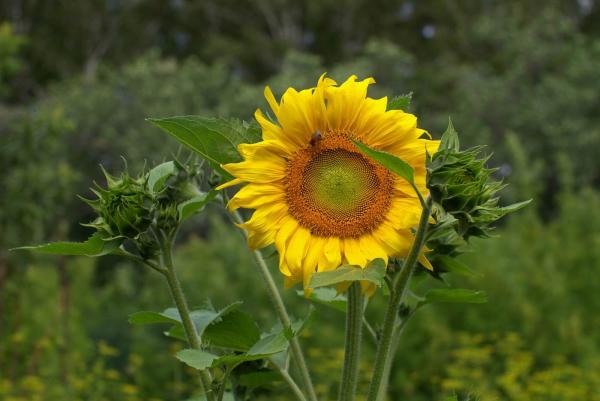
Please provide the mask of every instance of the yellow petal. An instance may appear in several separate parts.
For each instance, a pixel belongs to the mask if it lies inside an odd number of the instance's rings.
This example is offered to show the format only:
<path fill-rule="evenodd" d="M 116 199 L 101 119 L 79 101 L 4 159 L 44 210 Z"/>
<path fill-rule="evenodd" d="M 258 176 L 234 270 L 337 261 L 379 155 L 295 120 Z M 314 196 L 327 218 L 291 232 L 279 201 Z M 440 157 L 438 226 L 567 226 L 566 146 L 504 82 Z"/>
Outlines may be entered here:
<path fill-rule="evenodd" d="M 431 264 L 424 254 L 420 254 L 418 258 L 418 261 L 429 270 L 432 271 L 434 270 L 433 266 Z"/>
<path fill-rule="evenodd" d="M 231 180 L 216 187 L 215 189 L 217 190 L 221 190 L 232 186 L 237 185 L 244 182 L 242 180 L 238 178 L 235 178 Z"/>
<path fill-rule="evenodd" d="M 411 247 L 414 237 L 412 233 L 409 229 L 401 230 L 395 230 L 388 222 L 384 222 L 374 231 L 372 235 L 385 250 L 389 256 L 406 255 Z"/>
<path fill-rule="evenodd" d="M 254 212 L 250 220 L 242 224 L 238 225 L 248 232 L 248 244 L 251 249 L 257 249 L 262 248 L 274 242 L 275 240 L 275 234 L 279 225 L 280 220 L 287 215 L 287 207 L 283 204 L 274 203 L 266 207 L 262 207 Z"/>
<path fill-rule="evenodd" d="M 269 86 L 266 86 L 264 91 L 264 95 L 269 105 L 273 111 L 276 116 L 278 115 L 279 111 L 279 105 L 274 96 Z"/>
<path fill-rule="evenodd" d="M 295 232 L 291 236 L 287 245 L 285 259 L 291 271 L 298 271 L 303 269 L 303 261 L 307 253 L 309 240 L 311 235 L 309 230 L 299 225 Z"/>
<path fill-rule="evenodd" d="M 308 269 L 314 271 L 316 271 L 320 259 L 324 253 L 324 248 L 327 243 L 327 238 L 312 235 L 308 244 L 306 257 L 303 263 L 303 269 Z"/>
<path fill-rule="evenodd" d="M 419 223 L 422 207 L 418 198 L 414 197 L 397 197 L 392 200 L 390 208 L 386 216 L 386 220 L 390 223 L 390 225 L 396 229 L 404 229 L 416 227 Z"/>
<path fill-rule="evenodd" d="M 268 183 L 283 180 L 286 175 L 286 164 L 285 159 L 270 158 L 265 160 L 257 161 L 246 161 L 238 163 L 234 163 L 223 165 L 222 168 L 234 176 L 246 182 L 263 183 Z"/>
<path fill-rule="evenodd" d="M 290 238 L 298 228 L 298 223 L 291 216 L 287 215 L 282 218 L 279 223 L 279 229 L 276 234 L 274 240 L 275 246 L 279 254 L 280 258 L 280 267 L 285 263 L 287 267 L 287 262 L 285 262 L 285 257 L 287 246 Z"/>
<path fill-rule="evenodd" d="M 274 183 L 266 184 L 257 184 L 249 183 L 238 191 L 227 204 L 228 210 L 235 210 L 241 207 L 251 209 L 255 209 L 273 202 L 285 203 L 285 189 L 280 185 Z"/>
<path fill-rule="evenodd" d="M 318 262 L 318 271 L 327 271 L 335 269 L 340 266 L 342 262 L 341 241 L 338 237 L 334 237 L 327 238 Z"/>
<path fill-rule="evenodd" d="M 388 255 L 384 248 L 380 245 L 378 241 L 369 234 L 363 236 L 359 238 L 360 246 L 362 253 L 366 256 L 368 263 L 376 259 L 383 259 L 387 266 L 388 260 Z"/>
<path fill-rule="evenodd" d="M 358 240 L 353 238 L 345 238 L 344 241 L 344 255 L 349 264 L 356 265 L 361 267 L 365 267 L 367 263 L 367 260 L 361 249 L 360 244 Z"/>
<path fill-rule="evenodd" d="M 353 74 L 340 87 L 329 87 L 326 92 L 327 106 L 327 116 L 328 128 L 345 131 L 352 130 L 365 104 L 368 86 L 376 81 L 372 78 L 368 78 L 362 81 L 356 81 L 357 77 Z"/>

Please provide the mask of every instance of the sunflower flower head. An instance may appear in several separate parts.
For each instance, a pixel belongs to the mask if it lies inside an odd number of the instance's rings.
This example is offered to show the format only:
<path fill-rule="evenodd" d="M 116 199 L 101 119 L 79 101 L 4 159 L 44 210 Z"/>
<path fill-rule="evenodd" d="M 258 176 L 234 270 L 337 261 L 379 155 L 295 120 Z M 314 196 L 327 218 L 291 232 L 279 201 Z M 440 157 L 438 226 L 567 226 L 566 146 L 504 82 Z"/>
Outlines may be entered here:
<path fill-rule="evenodd" d="M 265 96 L 275 119 L 270 119 L 258 109 L 255 116 L 262 129 L 262 141 L 252 144 L 243 144 L 237 147 L 244 161 L 221 166 L 235 178 L 219 188 L 244 184 L 227 205 L 231 209 L 254 209 L 252 217 L 241 226 L 247 231 L 249 247 L 255 249 L 274 244 L 279 254 L 279 267 L 288 286 L 301 282 L 307 287 L 312 274 L 335 269 L 341 265 L 352 265 L 365 268 L 372 260 L 406 256 L 413 240 L 412 229 L 417 226 L 421 212 L 421 205 L 412 185 L 361 153 L 352 141 L 358 141 L 372 148 L 388 152 L 409 163 L 414 170 L 416 187 L 424 194 L 429 193 L 426 184 L 426 155 L 435 153 L 440 142 L 427 139 L 425 131 L 417 127 L 417 117 L 398 109 L 388 109 L 388 98 L 374 99 L 367 96 L 368 87 L 375 82 L 371 77 L 360 81 L 353 75 L 340 85 L 323 75 L 315 87 L 298 91 L 289 87 L 278 102 L 269 88 L 265 88 Z"/>

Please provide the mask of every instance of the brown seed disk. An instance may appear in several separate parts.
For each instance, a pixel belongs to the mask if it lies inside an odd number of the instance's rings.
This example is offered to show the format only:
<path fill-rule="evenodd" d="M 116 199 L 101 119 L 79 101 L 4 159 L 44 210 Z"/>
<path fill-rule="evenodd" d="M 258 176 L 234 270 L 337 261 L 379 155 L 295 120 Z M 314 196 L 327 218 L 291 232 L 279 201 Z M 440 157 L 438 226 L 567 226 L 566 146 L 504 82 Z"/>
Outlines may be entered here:
<path fill-rule="evenodd" d="M 385 168 L 373 162 L 362 154 L 350 140 L 349 134 L 338 132 L 328 132 L 295 154 L 288 162 L 287 170 L 286 197 L 290 213 L 302 226 L 309 229 L 312 234 L 325 237 L 358 237 L 372 231 L 380 225 L 390 207 L 394 176 Z"/>

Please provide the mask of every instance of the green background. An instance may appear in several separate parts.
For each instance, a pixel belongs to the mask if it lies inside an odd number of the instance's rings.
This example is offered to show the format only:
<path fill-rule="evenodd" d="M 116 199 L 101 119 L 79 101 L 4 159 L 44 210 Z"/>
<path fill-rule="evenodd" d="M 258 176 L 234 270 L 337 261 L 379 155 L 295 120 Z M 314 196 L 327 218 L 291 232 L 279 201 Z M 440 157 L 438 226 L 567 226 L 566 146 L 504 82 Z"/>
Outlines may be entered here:
<path fill-rule="evenodd" d="M 165 285 L 153 273 L 114 257 L 95 259 L 44 257 L 6 251 L 13 246 L 62 239 L 82 240 L 89 233 L 77 223 L 91 219 L 93 213 L 75 194 L 89 195 L 91 180 L 102 181 L 98 163 L 115 173 L 123 169 L 125 157 L 132 173 L 178 153 L 178 144 L 143 119 L 181 114 L 250 118 L 257 107 L 267 110 L 261 91 L 268 83 L 279 96 L 286 87 L 309 88 L 323 71 L 341 82 L 350 74 L 377 79 L 370 93 L 374 97 L 414 92 L 411 109 L 419 118 L 419 125 L 439 139 L 450 115 L 465 145 L 488 145 L 498 177 L 511 184 L 502 194 L 505 203 L 534 197 L 534 204 L 503 221 L 495 239 L 473 242 L 473 252 L 461 258 L 482 275 L 452 283 L 489 292 L 487 305 L 450 304 L 429 306 L 406 327 L 392 378 L 390 400 L 438 401 L 455 392 L 462 399 L 522 401 L 600 401 L 600 207 L 598 151 L 600 147 L 600 5 L 596 0 L 503 1 L 481 0 L 258 1 L 6 0 L 0 6 L 0 399 L 8 401 L 132 401 L 185 400 L 193 395 L 194 378 L 171 354 L 183 346 L 164 338 L 159 327 L 129 326 L 127 316 L 136 310 L 161 310 L 171 305 Z M 222 211 L 213 206 L 186 226 L 181 234 L 176 257 L 191 305 L 203 305 L 209 297 L 218 308 L 240 299 L 266 330 L 276 321 L 248 251 Z M 343 315 L 320 307 L 302 339 L 323 400 L 335 398 L 343 351 Z M 304 316 L 308 304 L 292 290 L 283 292 L 295 316 Z M 366 339 L 361 377 L 366 383 L 375 352 Z M 381 318 L 384 301 L 379 294 L 368 309 L 371 320 Z M 287 392 L 277 385 L 259 398 L 285 400 Z"/>

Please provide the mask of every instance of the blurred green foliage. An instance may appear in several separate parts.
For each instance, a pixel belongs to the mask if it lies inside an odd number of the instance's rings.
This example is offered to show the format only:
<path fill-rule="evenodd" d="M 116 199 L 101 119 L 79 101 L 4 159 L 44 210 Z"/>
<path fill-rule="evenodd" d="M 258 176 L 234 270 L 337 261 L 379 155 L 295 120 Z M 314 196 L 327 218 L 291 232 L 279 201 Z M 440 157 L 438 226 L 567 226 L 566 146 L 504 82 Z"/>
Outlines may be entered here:
<path fill-rule="evenodd" d="M 279 95 L 289 86 L 311 87 L 323 71 L 341 81 L 351 74 L 375 76 L 374 97 L 414 92 L 412 111 L 419 116 L 420 125 L 439 138 L 450 114 L 465 146 L 490 145 L 498 176 L 511 184 L 504 194 L 508 201 L 535 197 L 534 207 L 509 220 L 492 241 L 474 242 L 474 252 L 461 258 L 482 275 L 460 284 L 487 291 L 490 302 L 484 305 L 430 305 L 407 326 L 391 382 L 393 400 L 438 401 L 456 392 L 459 399 L 526 401 L 597 400 L 600 385 L 599 252 L 600 170 L 596 155 L 600 145 L 600 7 L 593 2 L 560 0 L 492 2 L 355 0 L 344 7 L 333 1 L 250 1 L 245 8 L 234 1 L 114 1 L 50 2 L 27 0 L 0 3 L 0 45 L 0 336 L 0 399 L 13 401 L 36 400 L 182 400 L 192 395 L 194 384 L 189 372 L 171 356 L 179 347 L 163 337 L 159 329 L 128 326 L 126 316 L 136 310 L 161 310 L 172 305 L 158 276 L 110 256 L 94 261 L 7 253 L 9 247 L 48 240 L 87 238 L 88 232 L 76 223 L 91 218 L 91 209 L 74 197 L 76 193 L 90 197 L 89 182 L 102 179 L 98 163 L 114 174 L 123 168 L 124 155 L 133 174 L 180 151 L 176 143 L 143 119 L 188 114 L 250 118 L 256 107 L 267 108 L 261 94 L 266 83 Z M 216 208 L 209 208 L 204 217 L 196 217 L 184 230 L 176 258 L 192 305 L 200 305 L 209 297 L 217 308 L 243 298 L 247 309 L 266 327 L 276 321 L 242 240 Z M 317 319 L 303 334 L 320 393 L 333 398 L 341 364 L 343 315 L 319 307 Z M 308 305 L 292 291 L 284 292 L 296 316 L 305 316 Z M 376 296 L 369 310 L 371 320 L 381 318 L 383 301 Z M 370 358 L 366 358 L 362 378 L 366 382 Z"/>

